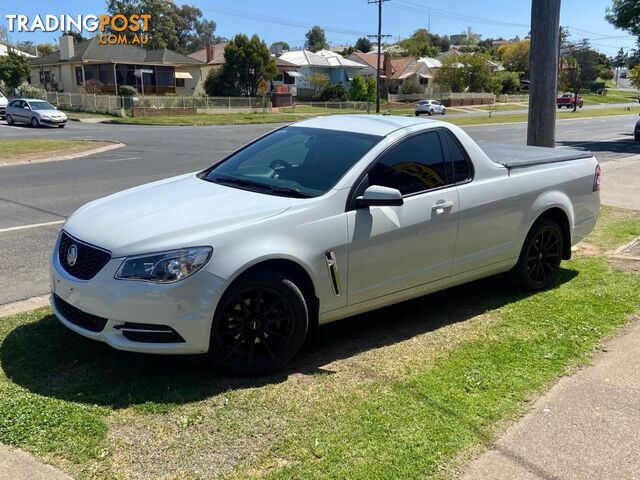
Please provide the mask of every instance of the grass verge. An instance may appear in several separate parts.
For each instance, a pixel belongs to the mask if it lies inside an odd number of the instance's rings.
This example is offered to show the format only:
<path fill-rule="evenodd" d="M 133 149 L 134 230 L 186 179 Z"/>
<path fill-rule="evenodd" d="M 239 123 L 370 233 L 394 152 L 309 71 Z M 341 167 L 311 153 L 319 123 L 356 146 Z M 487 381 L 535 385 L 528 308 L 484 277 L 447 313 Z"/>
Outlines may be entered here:
<path fill-rule="evenodd" d="M 454 117 L 444 118 L 443 120 L 460 126 L 477 125 L 501 123 L 527 122 L 527 114 L 513 114 L 511 115 L 497 115 L 492 117 L 484 116 Z M 569 111 L 559 111 L 557 115 L 558 120 L 578 118 L 600 117 L 636 114 L 640 111 L 640 107 L 630 107 L 629 109 L 623 108 L 618 108 L 579 110 L 575 112 Z"/>
<path fill-rule="evenodd" d="M 204 114 L 180 116 L 156 116 L 150 117 L 116 118 L 110 119 L 108 123 L 138 124 L 159 125 L 231 125 L 252 124 L 275 123 L 285 123 L 299 120 L 311 115 L 297 114 L 269 113 L 230 113 L 226 114 Z"/>
<path fill-rule="evenodd" d="M 307 347 L 287 373 L 258 379 L 221 378 L 197 359 L 144 356 L 117 352 L 66 331 L 45 309 L 0 319 L 0 441 L 21 447 L 81 478 L 424 478 L 453 476 L 460 462 L 491 442 L 502 425 L 526 409 L 527 400 L 576 366 L 588 362 L 594 348 L 640 309 L 640 282 L 637 276 L 611 270 L 603 257 L 578 257 L 565 264 L 557 287 L 535 295 L 516 294 L 499 278 L 488 279 L 323 327 L 319 344 Z M 627 241 L 640 230 L 640 218 L 628 211 L 606 208 L 590 241 L 602 248 Z"/>
<path fill-rule="evenodd" d="M 42 140 L 24 139 L 18 140 L 3 140 L 0 144 L 0 164 L 4 163 L 7 164 L 24 162 L 54 157 L 58 155 L 68 155 L 95 149 L 104 146 L 111 144 L 108 142 L 104 142 L 88 140 L 54 140 L 46 139 Z"/>

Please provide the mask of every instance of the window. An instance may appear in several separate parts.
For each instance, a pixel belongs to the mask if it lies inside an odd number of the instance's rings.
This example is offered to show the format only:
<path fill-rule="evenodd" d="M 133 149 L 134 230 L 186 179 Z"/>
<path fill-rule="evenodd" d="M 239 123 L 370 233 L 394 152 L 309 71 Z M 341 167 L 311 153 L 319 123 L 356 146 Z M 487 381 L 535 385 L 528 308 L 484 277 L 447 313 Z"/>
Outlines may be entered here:
<path fill-rule="evenodd" d="M 446 139 L 449 148 L 453 166 L 455 183 L 462 183 L 472 178 L 472 168 L 468 156 L 459 143 L 449 131 L 443 130 L 443 134 Z"/>
<path fill-rule="evenodd" d="M 76 85 L 82 85 L 83 82 L 82 69 L 81 67 L 76 67 L 75 69 L 76 81 Z"/>
<path fill-rule="evenodd" d="M 369 173 L 369 184 L 383 186 L 397 189 L 404 195 L 415 193 L 445 186 L 449 184 L 449 168 L 444 156 L 437 131 L 429 131 L 406 139 L 386 153 L 380 158 Z"/>
<path fill-rule="evenodd" d="M 176 87 L 183 88 L 185 87 L 185 79 L 183 78 L 176 78 L 175 81 Z"/>
<path fill-rule="evenodd" d="M 420 77 L 419 80 L 420 85 L 428 85 L 429 81 L 429 79 L 427 78 Z"/>
<path fill-rule="evenodd" d="M 382 137 L 358 133 L 292 126 L 278 130 L 236 153 L 226 160 L 210 169 L 204 178 L 209 181 L 242 188 L 252 189 L 261 193 L 281 192 L 285 189 L 296 191 L 307 196 L 318 196 L 323 194 L 335 185 L 338 180 L 365 154 L 380 141 Z"/>

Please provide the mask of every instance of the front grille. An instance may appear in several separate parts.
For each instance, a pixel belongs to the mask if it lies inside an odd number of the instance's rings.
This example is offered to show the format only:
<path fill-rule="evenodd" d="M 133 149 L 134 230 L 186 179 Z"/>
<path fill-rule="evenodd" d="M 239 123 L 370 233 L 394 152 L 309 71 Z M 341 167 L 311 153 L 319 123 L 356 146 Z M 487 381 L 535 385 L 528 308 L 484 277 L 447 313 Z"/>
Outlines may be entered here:
<path fill-rule="evenodd" d="M 131 341 L 146 343 L 184 343 L 185 341 L 173 328 L 165 325 L 149 324 L 145 324 L 130 322 L 126 322 L 122 325 L 118 325 L 113 328 L 120 330 L 125 338 Z"/>
<path fill-rule="evenodd" d="M 110 253 L 104 250 L 99 249 L 77 241 L 63 231 L 61 234 L 58 250 L 58 255 L 60 263 L 64 269 L 72 276 L 82 280 L 88 280 L 92 278 L 108 263 L 111 258 Z M 77 258 L 73 266 L 68 263 L 68 255 L 70 248 L 75 244 L 77 251 Z"/>
<path fill-rule="evenodd" d="M 68 321 L 80 327 L 93 332 L 101 332 L 104 328 L 107 322 L 106 318 L 99 317 L 85 312 L 69 304 L 56 295 L 54 293 L 53 298 L 55 307 L 64 317 Z"/>

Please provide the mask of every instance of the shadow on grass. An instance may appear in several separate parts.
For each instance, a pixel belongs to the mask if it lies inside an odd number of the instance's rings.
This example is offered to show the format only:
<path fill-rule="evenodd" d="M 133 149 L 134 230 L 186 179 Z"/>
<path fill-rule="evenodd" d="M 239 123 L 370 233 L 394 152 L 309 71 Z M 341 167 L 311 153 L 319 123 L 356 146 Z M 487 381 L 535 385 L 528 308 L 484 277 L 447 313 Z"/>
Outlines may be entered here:
<path fill-rule="evenodd" d="M 204 356 L 168 356 L 139 354 L 117 351 L 102 343 L 89 340 L 66 329 L 51 315 L 16 328 L 5 338 L 0 347 L 0 360 L 4 371 L 10 380 L 34 393 L 73 402 L 121 408 L 148 403 L 159 404 L 179 404 L 197 401 L 230 390 L 258 387 L 284 381 L 291 373 L 316 374 L 332 374 L 322 367 L 333 361 L 350 357 L 360 352 L 396 343 L 456 322 L 462 322 L 487 311 L 524 298 L 527 294 L 514 292 L 501 275 L 440 292 L 321 327 L 318 341 L 307 345 L 288 370 L 282 373 L 258 378 L 241 378 L 225 377 L 214 371 Z M 557 286 L 570 280 L 579 273 L 564 268 Z"/>

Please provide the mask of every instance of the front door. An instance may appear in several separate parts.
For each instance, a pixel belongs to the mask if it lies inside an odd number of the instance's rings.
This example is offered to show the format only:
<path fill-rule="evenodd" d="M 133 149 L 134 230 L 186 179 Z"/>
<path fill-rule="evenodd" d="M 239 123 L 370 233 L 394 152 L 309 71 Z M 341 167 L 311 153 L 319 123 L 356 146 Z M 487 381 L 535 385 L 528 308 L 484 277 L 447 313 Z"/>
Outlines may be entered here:
<path fill-rule="evenodd" d="M 350 244 L 349 250 L 348 301 L 351 305 L 431 282 L 450 275 L 455 247 L 459 217 L 458 196 L 456 188 L 453 184 L 451 166 L 443 150 L 439 131 L 435 129 L 409 137 L 383 154 L 369 171 L 364 184 L 385 186 L 400 190 L 404 198 L 404 205 L 396 207 L 374 207 L 354 209 L 347 212 Z"/>

